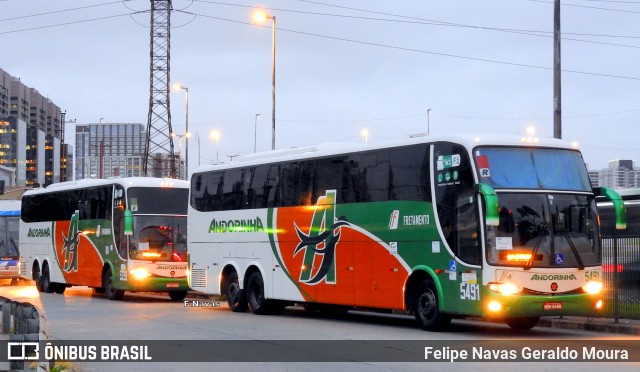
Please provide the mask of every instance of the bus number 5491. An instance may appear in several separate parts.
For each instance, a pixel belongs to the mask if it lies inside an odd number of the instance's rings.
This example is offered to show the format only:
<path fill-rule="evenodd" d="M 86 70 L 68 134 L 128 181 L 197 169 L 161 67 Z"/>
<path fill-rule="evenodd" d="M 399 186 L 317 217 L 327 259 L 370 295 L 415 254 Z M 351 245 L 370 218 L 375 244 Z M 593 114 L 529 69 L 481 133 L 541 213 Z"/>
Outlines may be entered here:
<path fill-rule="evenodd" d="M 480 300 L 480 291 L 479 286 L 478 284 L 474 284 L 463 282 L 461 283 L 460 284 L 460 299 L 465 300 L 476 300 L 476 301 Z"/>

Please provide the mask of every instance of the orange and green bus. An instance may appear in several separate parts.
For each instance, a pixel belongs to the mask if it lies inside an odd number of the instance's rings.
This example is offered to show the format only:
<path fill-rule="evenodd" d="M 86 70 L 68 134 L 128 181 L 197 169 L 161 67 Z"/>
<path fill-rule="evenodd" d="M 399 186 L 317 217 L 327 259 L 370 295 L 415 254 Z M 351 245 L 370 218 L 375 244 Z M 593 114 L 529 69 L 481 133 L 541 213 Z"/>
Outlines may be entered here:
<path fill-rule="evenodd" d="M 556 139 L 523 140 L 499 136 L 448 135 L 444 136 L 422 136 L 376 145 L 331 144 L 254 154 L 225 164 L 203 166 L 192 174 L 189 209 L 189 280 L 191 289 L 210 294 L 224 294 L 232 311 L 261 314 L 277 312 L 291 304 L 301 304 L 309 309 L 347 310 L 354 308 L 413 313 L 420 327 L 426 330 L 445 330 L 452 318 L 467 316 L 501 319 L 517 330 L 534 327 L 542 315 L 594 315 L 603 306 L 599 230 L 595 197 L 603 194 L 618 203 L 620 198 L 608 188 L 592 189 L 581 153 L 570 145 Z M 620 227 L 624 225 L 623 206 L 618 210 Z"/>
<path fill-rule="evenodd" d="M 45 188 L 27 191 L 22 198 L 20 229 L 20 277 L 35 280 L 38 291 L 49 293 L 63 293 L 68 286 L 89 286 L 113 300 L 123 299 L 125 291 L 138 292 L 168 292 L 170 299 L 177 301 L 184 299 L 189 289 L 186 276 L 187 266 L 187 226 L 188 182 L 180 180 L 138 177 L 137 178 L 87 179 L 53 184 Z"/>

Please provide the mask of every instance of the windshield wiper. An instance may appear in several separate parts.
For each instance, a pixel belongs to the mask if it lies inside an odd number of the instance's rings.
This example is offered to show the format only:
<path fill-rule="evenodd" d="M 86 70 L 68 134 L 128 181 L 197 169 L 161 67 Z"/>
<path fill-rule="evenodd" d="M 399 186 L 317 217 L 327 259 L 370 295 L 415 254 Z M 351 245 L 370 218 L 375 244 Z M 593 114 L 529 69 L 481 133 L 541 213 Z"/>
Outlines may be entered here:
<path fill-rule="evenodd" d="M 525 265 L 523 269 L 524 270 L 529 270 L 531 267 L 538 250 L 543 240 L 545 235 L 548 234 L 548 230 L 547 223 L 542 223 L 540 232 L 536 241 L 530 258 Z"/>
<path fill-rule="evenodd" d="M 577 249 L 573 243 L 568 233 L 565 229 L 564 226 L 564 222 L 561 226 L 559 222 L 555 224 L 555 229 L 559 232 L 560 236 L 564 237 L 567 241 L 571 249 L 571 250 L 575 257 L 578 264 L 580 270 L 583 270 L 585 267 L 583 263 L 580 255 Z M 559 216 L 559 213 L 557 205 L 556 208 L 556 216 Z"/>

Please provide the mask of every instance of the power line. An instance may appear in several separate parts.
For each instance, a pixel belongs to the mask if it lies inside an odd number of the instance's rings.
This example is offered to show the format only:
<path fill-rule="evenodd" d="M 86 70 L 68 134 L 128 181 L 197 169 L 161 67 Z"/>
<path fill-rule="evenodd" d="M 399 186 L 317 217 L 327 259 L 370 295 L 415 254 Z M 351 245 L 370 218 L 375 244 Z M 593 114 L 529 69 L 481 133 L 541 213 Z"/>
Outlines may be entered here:
<path fill-rule="evenodd" d="M 297 0 L 310 3 L 341 8 L 351 10 L 402 18 L 411 19 L 412 21 L 393 19 L 376 18 L 348 15 L 324 13 L 276 8 L 264 8 L 273 11 L 325 16 L 364 20 L 390 22 L 427 25 L 448 27 L 467 28 L 509 33 L 531 36 L 536 37 L 553 38 L 552 31 L 527 30 L 502 28 L 447 22 L 407 16 L 396 14 L 372 11 L 364 9 L 339 6 L 312 1 Z M 562 36 L 562 40 L 620 47 L 638 49 L 640 49 L 637 45 L 620 44 L 608 42 L 569 38 Z M 574 33 L 569 33 L 565 32 L 564 35 L 599 37 L 625 38 L 640 39 L 640 36 L 610 35 L 605 35 Z M 227 6 L 247 8 L 255 8 L 252 6 L 226 3 L 217 1 L 197 0 L 192 0 L 203 3 Z"/>
<path fill-rule="evenodd" d="M 364 45 L 375 46 L 390 49 L 427 54 L 466 60 L 489 63 L 544 70 L 552 70 L 552 67 L 534 65 L 522 63 L 475 57 L 466 56 L 440 52 L 429 51 L 412 48 L 395 46 L 391 45 L 364 41 L 331 36 L 282 28 L 277 30 L 281 32 L 286 32 L 315 37 L 347 42 Z M 563 69 L 562 72 L 584 75 L 605 77 L 612 78 L 640 81 L 640 77 L 635 77 L 573 70 Z M 267 26 L 257 25 L 242 21 L 232 20 L 224 18 L 206 15 L 192 12 L 180 11 L 182 13 L 195 15 L 210 19 L 214 19 L 227 22 L 260 27 L 267 28 Z"/>
<path fill-rule="evenodd" d="M 79 10 L 84 9 L 104 6 L 108 5 L 112 5 L 117 3 L 121 3 L 121 0 L 117 1 L 106 3 L 98 4 L 86 6 L 67 9 L 47 12 L 28 15 L 9 18 L 0 19 L 0 22 L 4 21 L 8 21 L 28 18 L 41 16 L 54 14 Z"/>
<path fill-rule="evenodd" d="M 597 7 L 585 5 L 571 4 L 561 3 L 562 6 L 571 7 L 585 8 L 589 9 L 600 10 L 615 12 L 627 13 L 636 14 L 640 14 L 640 11 L 636 11 L 617 9 L 609 8 Z M 554 2 L 543 0 L 528 0 L 528 1 L 542 3 L 551 4 Z"/>
<path fill-rule="evenodd" d="M 589 2 L 593 2 L 612 3 L 616 3 L 631 4 L 640 5 L 640 1 L 630 1 L 612 0 L 580 0 L 582 1 Z"/>
<path fill-rule="evenodd" d="M 33 27 L 15 30 L 5 31 L 0 32 L 0 34 L 8 34 L 20 32 L 36 30 L 57 27 L 90 22 L 101 20 L 116 18 L 120 17 L 129 16 L 136 13 L 126 13 L 124 14 L 114 15 L 82 20 L 49 25 Z M 144 13 L 149 11 L 140 11 L 139 13 Z"/>
<path fill-rule="evenodd" d="M 518 34 L 537 37 L 551 37 L 551 31 L 514 29 L 463 24 L 407 16 L 396 14 L 379 12 L 363 9 L 340 6 L 312 1 L 298 0 L 304 2 L 340 8 L 409 19 L 412 19 L 416 21 L 406 21 L 394 19 L 389 19 L 333 14 L 274 8 L 266 8 L 270 10 L 276 11 L 315 15 L 359 19 L 376 21 L 393 22 L 450 27 L 467 28 L 510 33 Z M 6 21 L 52 14 L 120 3 L 120 1 L 106 3 L 49 12 L 17 17 L 2 19 L 0 21 Z M 109 17 L 91 19 L 16 30 L 0 32 L 2 34 L 21 32 L 86 22 L 101 20 Z M 629 48 L 640 49 L 640 46 L 588 40 L 563 37 L 563 40 L 613 46 Z M 640 39 L 640 36 L 579 33 L 564 32 L 563 35 L 568 35 L 597 37 L 620 38 Z M 255 8 L 252 6 L 226 3 L 222 2 L 199 0 L 193 0 L 190 5 L 182 9 L 175 9 L 179 12 L 189 7 L 194 2 L 198 2 L 219 5 L 249 8 Z M 149 12 L 148 11 L 135 11 L 129 14 L 130 17 L 143 12 Z M 184 24 L 179 26 L 173 26 L 172 28 L 187 26 L 193 19 Z M 136 23 L 140 24 L 134 18 L 130 18 Z"/>
<path fill-rule="evenodd" d="M 426 117 L 426 114 L 423 113 L 419 114 L 412 114 L 389 117 L 377 118 L 355 119 L 327 120 L 312 120 L 282 119 L 279 121 L 286 122 L 312 124 L 333 124 L 360 123 L 382 121 L 388 121 L 415 118 Z M 553 117 L 538 117 L 534 116 L 524 117 L 493 117 L 473 116 L 431 113 L 431 116 L 460 119 L 506 121 L 518 121 L 535 120 L 540 121 L 553 119 Z M 562 119 L 580 119 L 584 118 L 608 116 L 634 112 L 639 112 L 640 108 L 611 112 L 563 116 Z M 242 122 L 246 122 L 254 119 L 252 118 L 248 118 L 211 123 L 202 123 L 194 125 L 209 125 Z"/>

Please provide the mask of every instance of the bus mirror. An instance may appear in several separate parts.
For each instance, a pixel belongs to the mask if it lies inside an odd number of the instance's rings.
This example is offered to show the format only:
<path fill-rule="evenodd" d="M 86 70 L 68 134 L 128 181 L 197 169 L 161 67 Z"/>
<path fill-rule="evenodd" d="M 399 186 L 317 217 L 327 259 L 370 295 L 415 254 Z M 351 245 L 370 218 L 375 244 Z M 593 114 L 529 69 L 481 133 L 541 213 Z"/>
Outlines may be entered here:
<path fill-rule="evenodd" d="M 124 234 L 127 235 L 133 235 L 133 219 L 132 212 L 128 209 L 127 208 L 124 212 Z"/>
<path fill-rule="evenodd" d="M 483 197 L 485 201 L 485 209 L 486 224 L 489 226 L 498 226 L 500 221 L 499 220 L 499 208 L 498 197 L 493 188 L 486 184 L 480 183 L 476 185 L 476 191 L 480 193 Z"/>
<path fill-rule="evenodd" d="M 614 208 L 615 212 L 616 224 L 616 229 L 621 230 L 626 229 L 627 225 L 626 220 L 626 209 L 624 203 L 622 199 L 618 193 L 612 189 L 605 187 L 598 187 L 593 189 L 595 196 L 604 196 L 613 203 Z"/>

